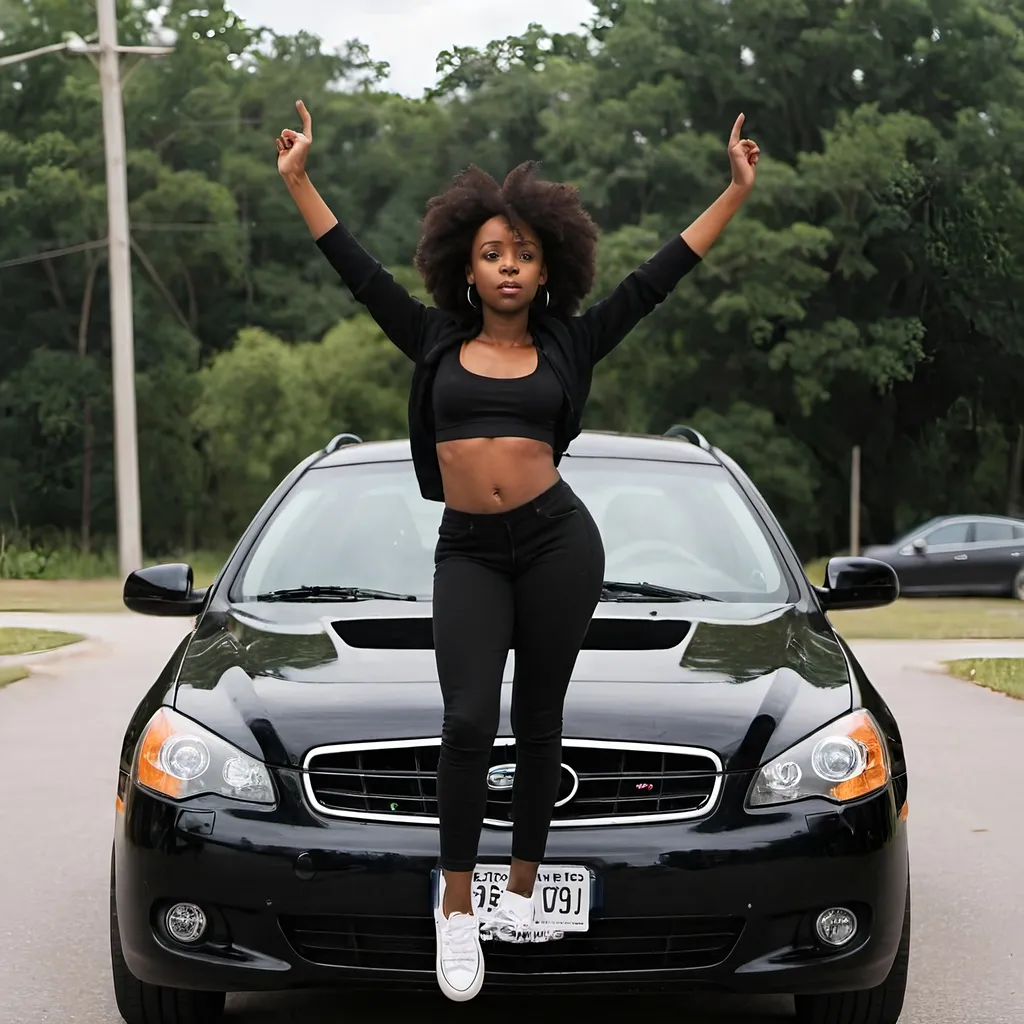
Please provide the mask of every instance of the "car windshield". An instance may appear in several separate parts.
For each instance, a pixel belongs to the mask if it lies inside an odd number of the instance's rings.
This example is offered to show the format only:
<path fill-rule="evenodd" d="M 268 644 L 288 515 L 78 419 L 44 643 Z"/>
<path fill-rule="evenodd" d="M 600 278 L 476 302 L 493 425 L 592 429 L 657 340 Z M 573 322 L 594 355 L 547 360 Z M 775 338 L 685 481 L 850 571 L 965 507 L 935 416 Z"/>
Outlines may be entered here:
<path fill-rule="evenodd" d="M 772 540 L 735 480 L 720 466 L 677 462 L 576 457 L 563 459 L 559 472 L 589 508 L 601 531 L 606 553 L 605 579 L 622 583 L 648 583 L 734 602 L 780 603 L 792 599 L 790 584 Z M 360 588 L 430 599 L 434 551 L 443 505 L 421 498 L 410 461 L 316 468 L 305 474 L 265 525 L 230 592 L 234 601 L 250 601 L 273 592 L 306 587 Z M 623 599 L 627 596 L 610 590 L 604 599 Z"/>
<path fill-rule="evenodd" d="M 935 517 L 896 537 L 893 541 L 889 542 L 894 546 L 908 544 L 918 537 L 923 536 L 930 529 L 937 525 L 942 521 L 941 517 Z"/>

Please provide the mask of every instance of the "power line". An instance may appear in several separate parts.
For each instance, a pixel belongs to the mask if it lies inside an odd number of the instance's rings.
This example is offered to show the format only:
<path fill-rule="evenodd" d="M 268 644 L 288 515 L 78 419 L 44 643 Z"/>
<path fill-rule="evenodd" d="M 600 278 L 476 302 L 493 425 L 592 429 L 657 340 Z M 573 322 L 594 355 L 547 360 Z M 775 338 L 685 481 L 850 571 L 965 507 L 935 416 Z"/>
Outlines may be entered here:
<path fill-rule="evenodd" d="M 156 231 L 199 231 L 226 230 L 229 226 L 222 223 L 208 222 L 185 222 L 181 223 L 169 222 L 133 222 L 133 230 Z M 244 227 L 241 225 L 229 225 L 231 226 Z"/>
<path fill-rule="evenodd" d="M 240 230 L 250 230 L 255 227 L 279 227 L 294 226 L 294 218 L 285 220 L 260 221 L 251 225 L 216 223 L 218 222 L 137 222 L 132 224 L 133 231 L 174 232 L 221 232 L 236 228 Z M 105 247 L 108 241 L 103 239 L 40 252 L 0 262 L 0 270 L 16 266 L 23 265 L 91 249 Z"/>
<path fill-rule="evenodd" d="M 70 246 L 41 252 L 1 262 L 0 269 L 23 265 L 97 248 L 105 248 L 107 244 L 107 239 L 85 242 Z"/>
<path fill-rule="evenodd" d="M 28 264 L 92 249 L 106 247 L 107 239 L 101 239 L 43 251 L 0 262 L 0 270 L 7 268 Z M 134 229 L 145 230 L 187 231 L 191 230 L 202 231 L 223 229 L 224 225 L 194 222 L 190 223 L 154 223 L 133 224 Z"/>

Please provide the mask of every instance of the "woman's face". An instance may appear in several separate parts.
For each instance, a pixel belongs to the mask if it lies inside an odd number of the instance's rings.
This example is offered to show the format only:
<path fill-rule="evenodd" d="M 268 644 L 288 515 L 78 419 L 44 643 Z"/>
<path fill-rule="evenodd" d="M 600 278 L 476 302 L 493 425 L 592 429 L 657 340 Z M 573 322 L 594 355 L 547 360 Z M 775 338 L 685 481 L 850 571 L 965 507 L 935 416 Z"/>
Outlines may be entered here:
<path fill-rule="evenodd" d="M 528 307 L 547 280 L 547 275 L 541 243 L 535 232 L 523 223 L 515 231 L 504 217 L 496 216 L 484 223 L 476 233 L 467 271 L 467 279 L 470 284 L 475 284 L 482 302 L 493 310 L 504 313 L 513 313 Z"/>

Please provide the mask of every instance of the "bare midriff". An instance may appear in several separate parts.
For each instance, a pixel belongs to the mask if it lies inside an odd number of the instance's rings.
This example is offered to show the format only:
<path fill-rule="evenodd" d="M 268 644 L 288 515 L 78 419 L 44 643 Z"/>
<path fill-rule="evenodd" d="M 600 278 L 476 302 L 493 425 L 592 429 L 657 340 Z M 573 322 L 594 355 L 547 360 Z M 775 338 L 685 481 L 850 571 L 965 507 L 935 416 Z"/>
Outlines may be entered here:
<path fill-rule="evenodd" d="M 442 442 L 436 446 L 442 477 L 446 505 L 456 510 L 474 514 L 497 513 L 523 505 L 550 488 L 559 480 L 551 446 L 539 440 L 514 437 L 470 438 Z"/>

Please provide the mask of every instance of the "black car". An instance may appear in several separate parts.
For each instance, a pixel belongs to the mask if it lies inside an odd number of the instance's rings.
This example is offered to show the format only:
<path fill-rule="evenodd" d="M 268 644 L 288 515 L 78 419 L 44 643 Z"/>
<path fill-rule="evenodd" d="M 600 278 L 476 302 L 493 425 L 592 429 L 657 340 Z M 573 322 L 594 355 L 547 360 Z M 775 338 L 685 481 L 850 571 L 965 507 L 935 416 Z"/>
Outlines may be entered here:
<path fill-rule="evenodd" d="M 808 1024 L 895 1024 L 903 1004 L 911 939 L 906 760 L 897 722 L 825 614 L 830 609 L 883 605 L 898 596 L 892 568 L 864 558 L 833 558 L 823 588 L 812 587 L 770 508 L 735 462 L 692 430 L 671 438 L 585 433 L 573 442 L 560 470 L 602 527 L 609 579 L 579 658 L 565 708 L 563 782 L 536 897 L 565 938 L 540 945 L 488 944 L 485 990 L 608 991 L 663 987 L 796 994 L 799 1019 Z M 433 909 L 437 886 L 436 771 L 442 708 L 431 646 L 432 551 L 443 506 L 420 498 L 406 441 L 363 443 L 346 435 L 300 464 L 267 500 L 210 588 L 194 589 L 191 568 L 177 563 L 139 570 L 124 583 L 125 605 L 143 614 L 196 616 L 196 621 L 134 713 L 122 743 L 111 871 L 111 952 L 117 1005 L 128 1024 L 196 1024 L 219 1019 L 226 992 L 327 986 L 435 989 Z M 494 907 L 509 865 L 510 793 L 516 759 L 507 688 L 488 779 L 489 801 L 475 888 L 479 914 Z"/>
<path fill-rule="evenodd" d="M 865 548 L 863 555 L 889 563 L 897 573 L 902 594 L 922 596 L 1011 596 L 1024 601 L 1024 520 L 990 515 L 939 517 L 932 519 L 889 544 Z"/>

